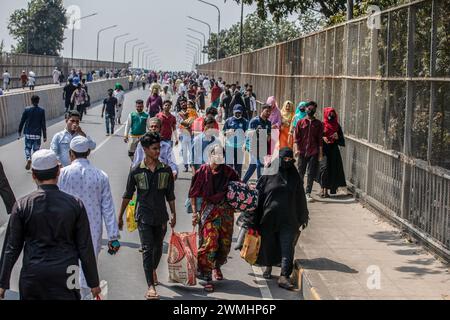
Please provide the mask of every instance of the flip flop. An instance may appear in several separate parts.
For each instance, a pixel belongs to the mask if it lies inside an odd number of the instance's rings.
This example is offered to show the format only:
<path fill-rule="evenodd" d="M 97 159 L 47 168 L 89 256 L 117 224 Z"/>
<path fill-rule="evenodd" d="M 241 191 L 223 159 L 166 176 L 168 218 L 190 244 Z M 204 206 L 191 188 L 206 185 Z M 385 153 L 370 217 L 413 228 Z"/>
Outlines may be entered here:
<path fill-rule="evenodd" d="M 214 285 L 212 284 L 207 284 L 204 286 L 204 290 L 209 293 L 213 293 L 214 291 Z"/>
<path fill-rule="evenodd" d="M 146 300 L 150 301 L 155 300 L 160 300 L 160 296 L 155 292 L 157 291 L 153 291 L 153 292 L 149 290 L 145 296 Z"/>
<path fill-rule="evenodd" d="M 213 272 L 214 277 L 217 281 L 221 281 L 224 280 L 224 277 L 220 269 L 214 269 Z"/>

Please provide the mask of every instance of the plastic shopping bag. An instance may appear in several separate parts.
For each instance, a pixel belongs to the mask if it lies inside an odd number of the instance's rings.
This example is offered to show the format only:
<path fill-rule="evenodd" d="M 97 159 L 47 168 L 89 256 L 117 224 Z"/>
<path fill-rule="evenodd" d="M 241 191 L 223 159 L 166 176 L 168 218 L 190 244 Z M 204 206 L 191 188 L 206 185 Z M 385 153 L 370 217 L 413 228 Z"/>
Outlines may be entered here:
<path fill-rule="evenodd" d="M 129 204 L 127 208 L 126 216 L 127 224 L 127 228 L 130 233 L 135 231 L 136 229 L 137 231 L 137 223 L 135 217 L 136 204 L 136 200 L 134 198 Z"/>
<path fill-rule="evenodd" d="M 91 293 L 82 300 L 108 300 L 108 285 L 107 281 L 103 280 L 100 283 L 101 292 L 99 296 L 100 297 L 94 298 Z"/>
<path fill-rule="evenodd" d="M 256 264 L 258 257 L 260 249 L 261 243 L 261 237 L 257 231 L 252 229 L 250 229 L 247 233 L 247 234 L 244 241 L 243 247 L 241 251 L 241 258 L 242 258 L 251 265 L 252 265 Z"/>
<path fill-rule="evenodd" d="M 179 283 L 188 286 L 195 286 L 197 283 L 196 279 L 197 267 L 197 236 L 196 232 L 188 233 L 180 233 L 172 232 L 169 249 L 168 261 L 169 269 L 169 281 L 173 283 Z"/>

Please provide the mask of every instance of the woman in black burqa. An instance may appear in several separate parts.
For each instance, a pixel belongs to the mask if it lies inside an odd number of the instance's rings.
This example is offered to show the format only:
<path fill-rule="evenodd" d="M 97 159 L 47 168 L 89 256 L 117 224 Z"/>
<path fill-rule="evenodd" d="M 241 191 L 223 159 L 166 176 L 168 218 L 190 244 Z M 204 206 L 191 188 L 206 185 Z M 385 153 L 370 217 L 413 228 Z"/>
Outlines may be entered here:
<path fill-rule="evenodd" d="M 294 288 L 290 280 L 293 269 L 294 252 L 301 230 L 306 228 L 308 224 L 309 216 L 303 184 L 295 165 L 294 155 L 292 149 L 288 148 L 284 148 L 280 150 L 279 161 L 279 170 L 277 174 L 273 175 L 265 175 L 260 178 L 257 185 L 257 189 L 259 193 L 258 206 L 256 214 L 256 223 L 261 235 L 261 246 L 258 258 L 257 264 L 261 266 L 267 266 L 263 277 L 271 280 L 272 266 L 276 266 L 281 264 L 281 275 L 278 282 L 280 287 L 290 290 Z M 277 164 L 274 161 L 272 165 Z"/>

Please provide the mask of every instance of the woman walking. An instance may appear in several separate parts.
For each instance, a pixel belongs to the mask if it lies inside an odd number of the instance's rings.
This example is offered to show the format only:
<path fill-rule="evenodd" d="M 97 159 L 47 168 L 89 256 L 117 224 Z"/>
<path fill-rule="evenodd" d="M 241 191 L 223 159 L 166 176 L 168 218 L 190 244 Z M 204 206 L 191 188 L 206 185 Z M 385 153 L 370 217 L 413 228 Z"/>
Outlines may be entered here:
<path fill-rule="evenodd" d="M 289 137 L 291 126 L 294 116 L 294 106 L 292 102 L 290 101 L 286 101 L 283 106 L 281 112 L 281 118 L 282 122 L 280 132 L 279 144 L 279 148 L 280 150 L 286 147 L 293 148 L 293 142 L 292 138 L 290 141 Z"/>
<path fill-rule="evenodd" d="M 226 196 L 229 183 L 233 181 L 239 181 L 239 177 L 235 170 L 225 164 L 222 146 L 217 145 L 209 151 L 209 164 L 202 165 L 193 177 L 189 194 L 193 211 L 193 227 L 199 225 L 198 275 L 198 278 L 206 282 L 204 286 L 205 291 L 210 292 L 214 292 L 213 277 L 219 281 L 223 280 L 223 276 L 221 268 L 227 261 L 227 258 L 230 251 L 232 241 L 234 220 L 234 210 L 226 203 Z M 197 208 L 197 198 L 203 198 L 203 203 L 201 208 Z"/>
<path fill-rule="evenodd" d="M 299 174 L 295 167 L 294 155 L 292 149 L 288 148 L 284 148 L 280 150 L 279 159 L 279 164 L 280 168 L 278 173 L 274 175 L 266 175 L 261 177 L 257 185 L 257 189 L 259 194 L 258 203 L 258 207 L 256 213 L 256 222 L 261 235 L 261 246 L 258 258 L 257 265 L 266 266 L 266 269 L 263 275 L 265 279 L 272 279 L 272 266 L 278 266 L 281 262 L 281 275 L 278 281 L 280 287 L 290 290 L 294 288 L 290 280 L 290 277 L 293 271 L 293 264 L 295 248 L 297 242 L 300 235 L 301 228 L 305 229 L 307 227 L 309 216 L 303 184 Z M 277 163 L 275 160 L 272 165 Z"/>
<path fill-rule="evenodd" d="M 345 140 L 343 132 L 338 120 L 337 114 L 334 108 L 329 107 L 324 109 L 324 134 L 323 141 L 324 139 L 323 151 L 326 158 L 320 168 L 319 181 L 321 185 L 322 191 L 320 195 L 324 199 L 329 197 L 328 189 L 332 195 L 336 194 L 339 187 L 346 187 L 346 182 L 342 159 L 339 148 L 339 146 L 345 147 Z"/>
<path fill-rule="evenodd" d="M 269 119 L 270 120 L 272 125 L 272 129 L 281 129 L 282 120 L 281 116 L 281 112 L 279 108 L 278 104 L 275 97 L 273 96 L 268 98 L 267 103 L 269 105 L 272 107 L 271 115 Z"/>

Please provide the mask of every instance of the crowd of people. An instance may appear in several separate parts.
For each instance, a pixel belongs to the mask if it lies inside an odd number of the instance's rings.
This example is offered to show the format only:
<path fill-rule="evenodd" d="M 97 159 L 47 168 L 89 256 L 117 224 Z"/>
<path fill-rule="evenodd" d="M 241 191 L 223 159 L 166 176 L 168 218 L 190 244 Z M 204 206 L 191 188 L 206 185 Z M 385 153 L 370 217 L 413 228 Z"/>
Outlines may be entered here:
<path fill-rule="evenodd" d="M 66 76 L 61 69 L 62 68 L 55 67 L 51 74 L 52 82 L 60 86 L 71 81 L 75 86 L 83 81 L 88 82 L 96 81 L 102 79 L 111 79 L 125 76 L 130 73 L 127 69 L 117 69 L 113 70 L 105 69 L 87 71 L 85 75 L 81 69 L 71 69 Z M 37 76 L 35 72 L 31 70 L 27 73 L 24 69 L 17 77 L 17 81 L 19 82 L 22 89 L 29 88 L 30 91 L 34 91 L 36 86 Z M 13 86 L 13 76 L 6 68 L 2 76 L 2 85 L 0 88 L 0 96 L 8 93 Z"/>
<path fill-rule="evenodd" d="M 145 296 L 149 300 L 159 299 L 157 269 L 162 256 L 163 241 L 169 225 L 173 229 L 177 225 L 176 196 L 185 196 L 187 210 L 192 216 L 192 225 L 198 229 L 199 236 L 197 276 L 207 293 L 215 290 L 214 281 L 224 281 L 222 269 L 230 253 L 237 210 L 231 205 L 228 196 L 231 186 L 238 183 L 258 193 L 257 203 L 250 222 L 252 228 L 260 232 L 261 244 L 257 264 L 265 267 L 264 278 L 272 279 L 272 266 L 282 265 L 278 283 L 280 287 L 290 290 L 294 287 L 291 281 L 295 247 L 302 230 L 307 227 L 309 219 L 308 202 L 313 201 L 312 188 L 315 180 L 321 185 L 320 198 L 329 197 L 346 184 L 339 147 L 346 145 L 336 109 L 325 107 L 323 122 L 315 117 L 319 106 L 313 101 L 303 101 L 296 105 L 288 100 L 279 108 L 276 97 L 270 97 L 258 108 L 256 95 L 251 84 L 241 85 L 237 82 L 228 84 L 220 78 L 214 79 L 201 74 L 174 72 L 150 72 L 146 74 L 131 74 L 129 78 L 130 88 L 149 89 L 148 99 L 135 101 L 135 110 L 128 115 L 123 139 L 130 159 L 130 168 L 120 209 L 116 215 L 108 175 L 87 160 L 97 144 L 80 128 L 88 93 L 87 85 L 69 80 L 63 95 L 67 114 L 65 128 L 52 138 L 50 150 L 41 150 L 41 140 L 47 141 L 45 110 L 39 106 L 39 96 L 31 97 L 32 105 L 24 110 L 18 136 L 25 135 L 26 169 L 31 171 L 38 190 L 10 205 L 14 198 L 1 169 L 0 174 L 0 189 L 11 213 L 0 264 L 0 299 L 10 286 L 11 270 L 24 247 L 24 260 L 20 292 L 22 299 L 79 299 L 91 293 L 94 297 L 100 294 L 97 260 L 100 251 L 104 223 L 107 229 L 109 254 L 115 255 L 120 249 L 120 233 L 123 229 L 125 212 L 132 201 L 136 203 L 136 220 L 140 237 L 144 271 L 149 289 Z M 107 91 L 100 116 L 105 119 L 107 137 L 115 133 L 115 125 L 120 124 L 123 106 L 127 103 L 124 88 L 119 84 Z M 78 264 L 79 259 L 81 267 L 81 288 L 67 288 L 67 267 Z M 176 191 L 180 168 L 192 173 L 191 185 L 186 196 Z M 181 164 L 176 162 L 176 148 L 180 153 Z M 306 190 L 303 181 L 307 173 Z M 244 163 L 249 164 L 244 173 Z"/>

